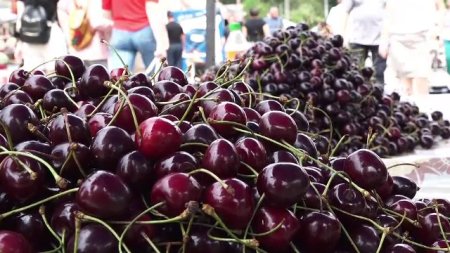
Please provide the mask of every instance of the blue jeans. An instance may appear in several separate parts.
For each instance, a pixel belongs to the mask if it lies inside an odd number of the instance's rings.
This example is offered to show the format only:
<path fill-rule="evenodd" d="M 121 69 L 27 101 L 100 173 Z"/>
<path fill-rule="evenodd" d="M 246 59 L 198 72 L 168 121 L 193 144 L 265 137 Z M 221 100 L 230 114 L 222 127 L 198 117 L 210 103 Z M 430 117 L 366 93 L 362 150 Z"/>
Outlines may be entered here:
<path fill-rule="evenodd" d="M 156 49 L 156 41 L 154 37 L 152 29 L 148 26 L 136 31 L 129 31 L 117 29 L 113 29 L 111 38 L 110 42 L 111 46 L 115 48 L 120 56 L 132 72 L 134 70 L 135 60 L 138 51 L 141 55 L 146 68 L 152 61 L 154 57 L 154 53 Z M 119 58 L 113 50 L 110 50 L 108 61 L 109 69 L 115 69 L 113 68 L 123 67 L 123 65 Z"/>
<path fill-rule="evenodd" d="M 182 52 L 183 50 L 182 45 L 181 43 L 177 43 L 175 44 L 171 44 L 168 49 L 167 52 L 167 60 L 169 65 L 171 66 L 175 66 L 181 68 Z"/>

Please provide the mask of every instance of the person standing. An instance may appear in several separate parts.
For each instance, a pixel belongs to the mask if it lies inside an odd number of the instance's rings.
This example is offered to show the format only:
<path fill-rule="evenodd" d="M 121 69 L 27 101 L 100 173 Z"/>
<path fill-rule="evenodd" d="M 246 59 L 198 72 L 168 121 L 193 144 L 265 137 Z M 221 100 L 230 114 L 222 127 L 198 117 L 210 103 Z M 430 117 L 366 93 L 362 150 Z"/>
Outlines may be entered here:
<path fill-rule="evenodd" d="M 249 11 L 250 16 L 246 21 L 243 28 L 243 32 L 249 42 L 256 42 L 261 40 L 266 36 L 270 35 L 269 27 L 263 19 L 259 17 L 259 10 L 254 8 Z"/>
<path fill-rule="evenodd" d="M 384 84 L 384 72 L 386 68 L 386 60 L 379 56 L 378 51 L 383 23 L 384 8 L 386 0 L 342 0 L 341 4 L 346 14 L 345 21 L 347 30 L 348 25 L 348 42 L 350 47 L 358 61 L 360 66 L 363 67 L 370 51 L 375 72 L 375 78 L 377 83 Z"/>
<path fill-rule="evenodd" d="M 43 63 L 60 56 L 67 54 L 67 47 L 63 33 L 57 21 L 57 0 L 19 0 L 17 3 L 17 14 L 18 12 L 17 29 L 19 42 L 14 55 L 23 62 L 23 69 L 30 70 L 40 65 L 39 69 L 46 71 L 51 70 L 55 63 Z"/>
<path fill-rule="evenodd" d="M 345 38 L 345 24 L 343 21 L 343 17 L 345 17 L 346 13 L 344 9 L 342 4 L 342 0 L 337 0 L 337 5 L 331 8 L 327 16 L 326 21 L 327 25 L 329 26 L 330 32 L 334 35 L 340 35 Z"/>
<path fill-rule="evenodd" d="M 111 18 L 113 22 L 113 26 L 111 38 L 109 43 L 118 53 L 120 57 L 115 54 L 113 50 L 109 50 L 108 65 L 110 69 L 118 68 L 123 66 L 121 58 L 130 70 L 134 71 L 136 54 L 140 53 L 146 68 L 148 67 L 155 57 L 160 58 L 165 57 L 169 45 L 167 32 L 165 25 L 167 20 L 166 13 L 159 0 L 102 0 L 105 14 Z"/>
<path fill-rule="evenodd" d="M 169 11 L 167 15 L 169 22 L 166 26 L 167 31 L 169 40 L 169 47 L 167 51 L 167 61 L 170 66 L 175 66 L 181 68 L 181 64 L 182 54 L 185 43 L 185 35 L 182 28 L 180 24 L 176 22 L 173 16 L 173 13 Z"/>
<path fill-rule="evenodd" d="M 277 7 L 271 7 L 269 11 L 268 18 L 267 16 L 264 20 L 267 24 L 269 28 L 270 33 L 272 34 L 276 31 L 280 29 L 283 29 L 283 21 L 281 17 L 279 15 L 279 11 Z"/>
<path fill-rule="evenodd" d="M 98 15 L 98 14 L 102 9 L 102 0 L 59 0 L 58 7 L 58 19 L 68 42 L 69 53 L 79 57 L 84 60 L 86 65 L 89 66 L 95 64 L 107 65 L 108 49 L 106 45 L 101 42 L 101 40 L 109 40 L 112 23 L 110 20 Z M 73 11 L 81 11 L 85 14 L 81 17 L 77 17 L 74 19 L 84 18 L 87 23 L 88 21 L 90 35 L 84 33 L 84 36 L 93 36 L 87 44 L 79 48 L 73 41 L 73 31 L 71 31 L 72 22 L 81 23 L 83 20 L 73 20 L 76 15 Z"/>

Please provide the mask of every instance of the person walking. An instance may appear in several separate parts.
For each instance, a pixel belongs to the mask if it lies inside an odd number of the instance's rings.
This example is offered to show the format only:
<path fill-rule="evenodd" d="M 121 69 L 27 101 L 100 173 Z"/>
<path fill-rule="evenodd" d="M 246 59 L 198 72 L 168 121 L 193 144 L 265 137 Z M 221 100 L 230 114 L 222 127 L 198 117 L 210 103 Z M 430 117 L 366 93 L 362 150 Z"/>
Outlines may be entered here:
<path fill-rule="evenodd" d="M 166 26 L 167 31 L 169 40 L 169 47 L 167 51 L 167 61 L 170 66 L 175 66 L 181 68 L 182 53 L 185 43 L 185 35 L 182 28 L 180 24 L 176 22 L 174 18 L 173 13 L 169 11 L 167 15 L 169 22 Z"/>
<path fill-rule="evenodd" d="M 83 59 L 86 65 L 89 66 L 95 64 L 107 65 L 108 51 L 107 47 L 101 40 L 109 41 L 112 27 L 112 21 L 97 14 L 102 12 L 102 0 L 59 0 L 58 7 L 58 20 L 64 32 L 68 46 L 69 53 Z M 84 34 L 79 34 L 83 37 L 77 37 L 77 27 L 81 28 L 84 24 L 86 30 L 80 28 L 80 32 L 84 32 Z M 85 36 L 89 36 L 89 38 L 85 38 Z M 85 24 L 82 22 L 88 22 Z"/>
<path fill-rule="evenodd" d="M 57 57 L 67 54 L 67 46 L 65 42 L 64 35 L 57 21 L 57 0 L 21 0 L 16 2 L 18 15 L 17 24 L 17 34 L 19 42 L 15 51 L 15 56 L 18 60 L 23 62 L 23 69 L 30 70 L 40 65 L 39 69 L 45 71 L 51 70 L 55 63 L 42 64 Z"/>
<path fill-rule="evenodd" d="M 363 67 L 370 51 L 375 72 L 375 78 L 377 83 L 384 84 L 384 72 L 386 68 L 386 60 L 379 56 L 378 51 L 383 23 L 383 19 L 385 3 L 386 0 L 342 0 L 341 5 L 345 12 L 345 18 L 344 18 L 346 26 L 344 30 L 348 29 L 348 42 L 351 49 L 360 66 Z"/>
<path fill-rule="evenodd" d="M 269 27 L 264 20 L 260 17 L 259 16 L 259 10 L 255 8 L 254 8 L 249 11 L 250 16 L 245 22 L 243 29 L 243 32 L 249 42 L 256 42 L 262 40 L 264 37 L 269 35 L 270 33 Z"/>
<path fill-rule="evenodd" d="M 276 7 L 271 7 L 269 11 L 268 16 L 264 20 L 267 24 L 269 28 L 269 32 L 272 34 L 276 31 L 280 29 L 283 29 L 283 20 L 279 15 L 279 9 Z"/>
<path fill-rule="evenodd" d="M 135 67 L 135 60 L 137 53 L 140 53 L 144 64 L 147 69 L 154 57 L 161 58 L 165 57 L 169 45 L 167 31 L 165 27 L 167 20 L 166 12 L 158 0 L 102 0 L 105 14 L 111 18 L 113 22 L 113 26 L 111 38 L 109 43 L 118 53 L 120 57 L 110 50 L 108 61 L 108 65 L 110 69 L 123 67 L 122 59 L 128 68 L 133 71 Z"/>
<path fill-rule="evenodd" d="M 430 42 L 433 38 L 433 32 L 437 26 L 442 25 L 443 17 L 445 6 L 442 0 L 387 0 L 386 7 L 386 14 L 379 53 L 383 58 L 387 58 L 389 67 L 392 68 L 400 82 L 405 96 L 414 96 L 413 100 L 421 100 L 421 98 L 429 93 L 429 87 L 428 78 L 431 72 L 432 59 Z"/>

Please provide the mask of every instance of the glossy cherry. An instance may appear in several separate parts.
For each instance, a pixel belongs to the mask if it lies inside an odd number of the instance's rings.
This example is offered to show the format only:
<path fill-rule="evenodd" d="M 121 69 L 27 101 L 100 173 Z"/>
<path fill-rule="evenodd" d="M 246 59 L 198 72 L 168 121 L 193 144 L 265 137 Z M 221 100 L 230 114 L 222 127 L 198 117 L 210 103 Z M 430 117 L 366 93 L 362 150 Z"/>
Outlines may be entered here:
<path fill-rule="evenodd" d="M 73 76 L 76 80 L 81 77 L 86 69 L 85 64 L 84 66 L 84 61 L 78 57 L 73 55 L 68 55 L 61 57 L 55 61 L 55 71 L 57 75 L 63 76 L 70 79 L 72 78 L 72 76 L 70 72 L 72 72 Z"/>
<path fill-rule="evenodd" d="M 408 178 L 400 176 L 394 176 L 392 177 L 393 183 L 393 194 L 397 194 L 406 196 L 407 197 L 413 199 L 416 194 L 419 189 L 419 188 L 415 182 Z"/>
<path fill-rule="evenodd" d="M 228 102 L 222 102 L 214 107 L 211 111 L 209 115 L 208 120 L 210 121 L 210 125 L 216 130 L 216 132 L 225 137 L 230 137 L 236 134 L 236 130 L 233 129 L 234 127 L 243 128 L 238 126 L 224 122 L 222 121 L 227 121 L 241 125 L 245 125 L 247 121 L 246 115 L 244 111 L 241 107 L 234 103 Z"/>
<path fill-rule="evenodd" d="M 387 180 L 388 174 L 386 166 L 378 155 L 372 151 L 365 149 L 360 149 L 350 154 L 347 158 L 345 163 L 344 170 L 357 184 L 364 188 L 369 190 L 374 189 L 383 185 Z"/>
<path fill-rule="evenodd" d="M 50 221 L 51 226 L 55 231 L 58 235 L 62 237 L 64 235 L 65 240 L 71 236 L 75 230 L 75 213 L 80 210 L 77 205 L 73 202 L 63 202 L 56 206 L 52 214 Z"/>
<path fill-rule="evenodd" d="M 359 214 L 364 211 L 365 205 L 366 204 L 363 195 L 357 190 L 347 183 L 340 183 L 331 189 L 328 194 L 329 200 L 332 205 L 340 209 L 353 214 Z"/>
<path fill-rule="evenodd" d="M 120 99 L 116 103 L 114 110 L 114 114 L 119 114 L 115 120 L 115 125 L 120 127 L 127 131 L 127 132 L 132 133 L 136 130 L 136 127 L 131 110 L 132 105 L 136 118 L 138 124 L 147 119 L 158 115 L 158 109 L 154 103 L 148 98 L 142 95 L 138 94 L 129 94 L 128 97 L 130 104 L 124 99 Z"/>
<path fill-rule="evenodd" d="M 299 219 L 300 223 L 300 228 L 296 237 L 296 242 L 297 240 L 300 247 L 305 249 L 309 252 L 325 253 L 329 253 L 333 252 L 337 245 L 339 241 L 341 234 L 341 224 L 335 215 L 329 212 L 323 211 L 324 212 L 317 211 L 313 211 L 304 215 Z"/>
<path fill-rule="evenodd" d="M 38 119 L 35 113 L 28 107 L 24 105 L 18 104 L 12 104 L 7 106 L 0 111 L 0 120 L 2 124 L 0 128 L 4 134 L 6 127 L 6 131 L 8 131 L 11 136 L 13 144 L 16 144 L 25 140 L 34 139 L 32 133 L 28 129 L 28 124 L 33 124 L 31 125 L 37 126 L 39 123 Z"/>
<path fill-rule="evenodd" d="M 153 165 L 144 155 L 137 151 L 132 151 L 121 158 L 117 164 L 116 173 L 126 183 L 134 190 L 144 190 L 148 185 L 151 181 L 153 176 L 152 169 L 153 171 Z"/>
<path fill-rule="evenodd" d="M 55 88 L 56 88 L 50 80 L 46 77 L 42 75 L 32 75 L 27 79 L 22 87 L 22 90 L 26 92 L 35 101 L 41 98 L 49 91 Z"/>
<path fill-rule="evenodd" d="M 88 146 L 91 142 L 91 137 L 88 126 L 85 120 L 73 114 L 69 113 L 64 113 L 55 117 L 50 123 L 49 128 L 49 132 L 48 137 L 52 143 L 50 143 L 54 146 L 64 142 L 78 142 Z M 69 131 L 70 137 L 68 134 Z"/>
<path fill-rule="evenodd" d="M 236 176 L 238 170 L 240 166 L 240 162 L 238 154 L 236 149 L 232 143 L 225 139 L 218 139 L 210 144 L 206 151 L 204 155 L 201 163 L 202 167 L 210 171 L 222 179 Z M 212 182 L 213 180 L 209 175 L 201 174 L 201 181 Z"/>
<path fill-rule="evenodd" d="M 81 77 L 79 82 L 78 89 L 80 93 L 83 97 L 89 97 L 93 98 L 100 97 L 104 95 L 108 92 L 108 88 L 103 84 L 111 79 L 108 72 L 104 66 L 97 64 L 95 64 L 88 67 Z"/>
<path fill-rule="evenodd" d="M 99 131 L 104 128 L 110 123 L 114 116 L 108 113 L 99 112 L 99 113 L 94 114 L 88 121 L 88 125 L 91 136 L 96 136 L 98 132 Z"/>
<path fill-rule="evenodd" d="M 283 112 L 279 111 L 271 111 L 262 115 L 259 124 L 261 134 L 276 141 L 280 142 L 285 141 L 290 144 L 294 144 L 296 140 L 297 132 L 297 127 L 295 121 L 287 114 Z"/>
<path fill-rule="evenodd" d="M 154 168 L 154 173 L 158 179 L 168 174 L 176 172 L 180 172 L 187 173 L 197 168 L 198 168 L 198 162 L 196 158 L 192 155 L 187 152 L 182 151 L 178 151 L 173 153 L 162 158 L 155 163 Z"/>
<path fill-rule="evenodd" d="M 262 170 L 266 166 L 268 162 L 267 152 L 263 144 L 257 139 L 249 137 L 244 138 L 240 139 L 235 143 L 235 147 L 240 160 L 241 161 L 248 165 L 253 169 L 258 172 Z M 244 167 L 246 166 L 241 166 L 241 172 L 249 174 L 250 172 Z"/>
<path fill-rule="evenodd" d="M 162 69 L 159 73 L 158 78 L 157 80 L 160 81 L 165 80 L 172 81 L 176 83 L 181 86 L 184 86 L 188 84 L 187 78 L 183 71 L 179 68 L 174 66 L 167 66 Z"/>
<path fill-rule="evenodd" d="M 30 74 L 26 71 L 22 69 L 17 69 L 13 71 L 12 71 L 9 77 L 9 82 L 17 84 L 19 86 L 23 86 L 23 85 L 28 77 L 29 75 Z"/>
<path fill-rule="evenodd" d="M 378 233 L 376 229 L 373 227 L 369 225 L 363 224 L 359 224 L 355 226 L 354 226 L 349 232 L 352 239 L 356 246 L 359 250 L 360 252 L 375 253 L 377 250 L 379 244 L 380 238 Z"/>
<path fill-rule="evenodd" d="M 161 81 L 159 81 L 155 83 L 153 87 L 153 91 L 155 96 L 155 100 L 158 102 L 164 102 L 168 101 L 177 94 L 182 92 L 182 87 L 176 83 L 171 81 L 165 80 Z"/>
<path fill-rule="evenodd" d="M 45 110 L 51 112 L 59 112 L 62 108 L 66 108 L 68 111 L 73 112 L 76 110 L 76 105 L 71 101 L 70 100 L 68 96 L 63 90 L 59 89 L 54 89 L 45 93 L 44 97 L 43 98 L 42 105 Z"/>
<path fill-rule="evenodd" d="M 261 115 L 271 111 L 280 111 L 284 112 L 285 111 L 283 105 L 282 107 L 281 103 L 275 100 L 264 100 L 262 101 L 261 101 L 256 105 L 254 109 Z"/>
<path fill-rule="evenodd" d="M 19 233 L 13 231 L 5 230 L 0 230 L 0 252 L 5 253 L 33 253 L 34 251 L 30 243 L 24 236 Z"/>
<path fill-rule="evenodd" d="M 66 247 L 66 252 L 90 253 L 95 252 L 100 252 L 104 253 L 109 252 L 116 252 L 118 248 L 117 240 L 112 233 L 103 226 L 99 224 L 87 224 L 80 229 L 78 237 L 78 242 L 76 251 L 73 249 L 75 244 L 75 234 L 68 240 Z"/>
<path fill-rule="evenodd" d="M 52 163 L 53 167 L 57 170 L 60 175 L 69 180 L 76 182 L 77 180 L 86 176 L 91 172 L 92 164 L 92 158 L 91 153 L 89 148 L 83 144 L 79 143 L 66 143 L 57 144 L 53 149 L 51 153 L 52 159 Z"/>
<path fill-rule="evenodd" d="M 402 243 L 398 243 L 388 247 L 385 251 L 382 252 L 387 253 L 416 253 L 416 251 L 414 249 L 414 248 L 407 244 Z"/>

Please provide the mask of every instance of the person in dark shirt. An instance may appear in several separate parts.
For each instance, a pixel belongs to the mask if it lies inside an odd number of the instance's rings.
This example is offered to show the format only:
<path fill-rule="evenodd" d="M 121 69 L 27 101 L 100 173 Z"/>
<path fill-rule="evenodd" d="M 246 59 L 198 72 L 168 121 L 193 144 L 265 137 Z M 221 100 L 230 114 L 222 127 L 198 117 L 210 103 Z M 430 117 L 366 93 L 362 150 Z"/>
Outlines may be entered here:
<path fill-rule="evenodd" d="M 243 31 L 246 36 L 248 41 L 250 42 L 254 42 L 262 40 L 264 37 L 269 35 L 269 28 L 265 21 L 261 18 L 259 16 L 259 10 L 255 9 L 251 9 L 249 13 L 250 15 L 249 19 L 245 22 L 243 29 Z"/>
<path fill-rule="evenodd" d="M 169 22 L 166 26 L 167 31 L 169 39 L 169 47 L 167 53 L 167 61 L 170 66 L 175 66 L 181 68 L 181 64 L 182 54 L 184 46 L 185 40 L 185 35 L 181 26 L 175 21 L 172 13 L 169 11 L 167 15 Z"/>

